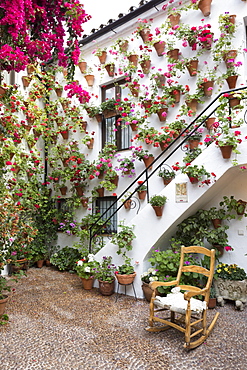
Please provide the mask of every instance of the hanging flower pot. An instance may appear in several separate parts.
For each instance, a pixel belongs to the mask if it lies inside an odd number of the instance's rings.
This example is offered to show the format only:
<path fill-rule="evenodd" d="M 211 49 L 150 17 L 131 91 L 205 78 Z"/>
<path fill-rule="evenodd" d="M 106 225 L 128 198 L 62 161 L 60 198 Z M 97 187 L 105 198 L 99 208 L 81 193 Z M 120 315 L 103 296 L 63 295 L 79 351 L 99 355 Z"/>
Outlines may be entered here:
<path fill-rule="evenodd" d="M 168 144 L 162 141 L 159 143 L 159 145 L 161 150 L 163 151 L 167 148 Z"/>
<path fill-rule="evenodd" d="M 96 114 L 95 117 L 98 123 L 101 123 L 102 121 L 102 114 Z"/>
<path fill-rule="evenodd" d="M 23 86 L 24 88 L 29 86 L 30 82 L 31 82 L 31 78 L 27 76 L 22 76 L 22 80 Z"/>
<path fill-rule="evenodd" d="M 103 111 L 104 118 L 110 118 L 117 115 L 117 111 L 116 110 L 112 110 L 106 109 Z"/>
<path fill-rule="evenodd" d="M 164 108 L 160 109 L 157 113 L 157 114 L 159 118 L 160 122 L 165 122 L 166 120 L 167 115 L 168 111 L 168 108 Z"/>
<path fill-rule="evenodd" d="M 0 98 L 2 98 L 4 96 L 8 89 L 1 86 L 0 87 Z"/>
<path fill-rule="evenodd" d="M 57 97 L 61 97 L 62 96 L 63 88 L 57 88 L 55 89 L 57 96 Z"/>
<path fill-rule="evenodd" d="M 236 58 L 238 53 L 237 50 L 231 50 L 229 51 L 224 53 L 223 58 L 225 62 L 227 68 L 229 68 L 233 67 L 235 62 L 235 58 Z"/>
<path fill-rule="evenodd" d="M 189 178 L 190 183 L 193 184 L 197 184 L 199 181 L 199 179 L 195 177 L 188 176 Z"/>
<path fill-rule="evenodd" d="M 209 16 L 211 12 L 211 6 L 212 0 L 200 0 L 198 6 L 198 7 L 201 11 L 205 17 Z"/>
<path fill-rule="evenodd" d="M 186 64 L 186 66 L 188 70 L 191 77 L 196 76 L 197 74 L 198 66 L 199 62 L 198 59 L 196 60 L 192 60 Z"/>
<path fill-rule="evenodd" d="M 114 77 L 115 68 L 115 64 L 113 63 L 105 65 L 105 68 L 108 73 L 109 77 Z"/>
<path fill-rule="evenodd" d="M 151 167 L 148 168 L 151 169 L 152 169 L 152 166 L 149 165 L 151 165 L 153 163 L 154 159 L 154 157 L 152 156 L 148 156 L 146 159 L 144 156 L 143 161 L 144 163 L 146 168 L 149 166 Z"/>
<path fill-rule="evenodd" d="M 187 99 L 185 102 L 187 106 L 191 109 L 193 113 L 196 113 L 198 107 L 198 103 L 197 99 L 193 99 L 188 101 Z"/>
<path fill-rule="evenodd" d="M 153 45 L 156 51 L 158 56 L 163 56 L 165 48 L 165 44 L 167 44 L 163 41 L 160 41 L 153 44 Z"/>
<path fill-rule="evenodd" d="M 166 79 L 164 75 L 157 75 L 155 78 L 155 82 L 158 88 L 161 88 L 165 85 L 165 81 Z"/>
<path fill-rule="evenodd" d="M 173 13 L 175 14 L 170 14 L 168 17 L 168 18 L 170 22 L 172 27 L 173 27 L 179 24 L 181 16 L 179 13 Z"/>
<path fill-rule="evenodd" d="M 224 146 L 219 146 L 219 147 L 221 151 L 222 156 L 224 159 L 228 159 L 230 158 L 232 153 L 233 147 L 232 145 L 226 145 Z"/>
<path fill-rule="evenodd" d="M 124 40 L 124 41 L 119 42 L 119 49 L 121 53 L 122 51 L 122 53 L 127 51 L 129 43 L 128 40 Z"/>
<path fill-rule="evenodd" d="M 27 74 L 30 75 L 35 71 L 35 69 L 34 65 L 30 64 L 28 66 L 27 64 L 26 71 L 27 69 Z"/>
<path fill-rule="evenodd" d="M 138 64 L 138 60 L 139 56 L 136 54 L 132 54 L 134 55 L 130 55 L 129 54 L 128 59 L 131 65 L 134 65 L 136 68 Z"/>
<path fill-rule="evenodd" d="M 98 193 L 99 197 L 104 197 L 104 187 L 100 188 L 96 189 L 96 190 Z"/>
<path fill-rule="evenodd" d="M 142 106 L 146 109 L 150 108 L 152 104 L 152 100 L 145 100 L 142 102 Z"/>
<path fill-rule="evenodd" d="M 66 158 L 62 160 L 63 165 L 64 167 L 68 167 L 68 159 L 70 158 Z"/>
<path fill-rule="evenodd" d="M 79 70 L 80 68 L 81 73 L 85 73 L 87 68 L 87 62 L 79 62 L 78 64 Z"/>
<path fill-rule="evenodd" d="M 67 130 L 63 130 L 65 131 L 60 131 L 61 136 L 62 134 L 63 139 L 67 140 L 69 136 L 69 131 Z"/>
<path fill-rule="evenodd" d="M 221 227 L 221 224 L 222 220 L 217 218 L 218 219 L 213 219 L 211 220 L 213 225 L 215 229 Z"/>
<path fill-rule="evenodd" d="M 173 90 L 171 93 L 171 97 L 176 105 L 178 103 L 180 102 L 180 97 L 181 93 L 180 90 Z"/>
<path fill-rule="evenodd" d="M 87 208 L 88 207 L 88 203 L 89 199 L 90 198 L 84 197 L 82 198 L 81 199 L 81 203 L 84 208 Z"/>
<path fill-rule="evenodd" d="M 233 76 L 230 76 L 226 78 L 226 81 L 228 85 L 229 89 L 234 89 L 236 86 L 236 84 L 238 77 L 237 75 Z"/>
<path fill-rule="evenodd" d="M 140 200 L 144 200 L 146 196 L 147 192 L 146 190 L 144 190 L 136 192 L 138 193 L 138 197 Z"/>
<path fill-rule="evenodd" d="M 245 209 L 247 204 L 247 202 L 242 200 L 238 200 L 237 202 L 237 206 L 236 213 L 239 215 L 243 215 L 245 213 Z"/>
<path fill-rule="evenodd" d="M 105 64 L 107 56 L 107 52 L 106 51 L 102 51 L 100 56 L 99 54 L 98 57 L 101 64 Z"/>
<path fill-rule="evenodd" d="M 141 30 L 140 29 L 139 33 L 144 43 L 148 42 L 149 40 L 150 30 L 149 28 L 145 28 Z"/>
<path fill-rule="evenodd" d="M 66 112 L 66 110 L 67 110 L 69 106 L 69 102 L 67 101 L 62 101 L 61 104 L 63 108 L 64 112 Z"/>
<path fill-rule="evenodd" d="M 138 129 L 138 125 L 135 123 L 130 123 L 130 128 L 131 126 L 132 131 L 137 131 Z"/>
<path fill-rule="evenodd" d="M 67 191 L 67 186 L 62 186 L 64 187 L 60 187 L 60 191 L 62 195 L 66 195 Z"/>
<path fill-rule="evenodd" d="M 75 190 L 76 190 L 78 196 L 82 196 L 84 193 L 84 187 L 79 185 L 77 186 L 75 186 Z"/>
<path fill-rule="evenodd" d="M 139 95 L 140 84 L 136 83 L 138 84 L 129 84 L 128 86 L 131 92 L 134 97 L 138 97 Z"/>
<path fill-rule="evenodd" d="M 80 121 L 80 125 L 82 130 L 85 131 L 86 131 L 87 125 L 87 121 Z"/>
<path fill-rule="evenodd" d="M 177 60 L 179 59 L 179 49 L 172 49 L 174 50 L 169 50 L 167 53 L 167 54 L 170 59 Z"/>
<path fill-rule="evenodd" d="M 88 149 L 93 149 L 94 143 L 94 138 L 92 138 L 87 142 L 86 146 L 87 144 Z"/>
<path fill-rule="evenodd" d="M 200 141 L 201 140 L 188 140 L 189 145 L 189 149 L 192 150 L 196 148 L 198 148 Z"/>
<path fill-rule="evenodd" d="M 94 75 L 85 75 L 84 77 L 86 80 L 89 87 L 92 87 L 94 83 Z"/>
<path fill-rule="evenodd" d="M 110 182 L 116 186 L 117 188 L 119 180 L 119 176 L 117 174 L 114 179 L 113 177 L 110 181 Z"/>
<path fill-rule="evenodd" d="M 213 126 L 216 118 L 215 117 L 211 117 L 207 119 L 205 123 L 206 123 L 206 128 L 209 130 L 213 129 Z"/>
<path fill-rule="evenodd" d="M 131 207 L 132 200 L 130 199 L 127 200 L 123 203 L 125 208 L 126 209 L 130 209 Z"/>
<path fill-rule="evenodd" d="M 150 72 L 151 64 L 151 60 L 145 60 L 141 62 L 140 63 L 141 67 L 144 74 L 148 74 Z"/>
<path fill-rule="evenodd" d="M 229 100 L 229 104 L 231 108 L 233 108 L 240 105 L 240 99 L 239 99 L 235 97 L 230 97 Z"/>
<path fill-rule="evenodd" d="M 163 178 L 163 182 L 166 187 L 171 181 L 172 181 L 174 177 L 170 177 L 172 178 Z"/>
<path fill-rule="evenodd" d="M 164 206 L 152 206 L 154 210 L 157 217 L 161 217 L 163 214 L 163 212 Z"/>
<path fill-rule="evenodd" d="M 214 81 L 208 81 L 201 83 L 201 84 L 203 88 L 204 94 L 204 95 L 208 97 L 210 97 L 212 94 L 214 83 Z"/>

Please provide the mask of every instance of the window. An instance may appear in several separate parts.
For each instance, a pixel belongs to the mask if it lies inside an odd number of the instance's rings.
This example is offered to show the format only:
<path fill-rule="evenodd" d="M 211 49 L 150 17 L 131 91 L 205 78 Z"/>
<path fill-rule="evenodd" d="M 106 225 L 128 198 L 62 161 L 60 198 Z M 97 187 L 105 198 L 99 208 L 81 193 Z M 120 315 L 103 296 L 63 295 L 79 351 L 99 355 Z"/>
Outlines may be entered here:
<path fill-rule="evenodd" d="M 111 143 L 117 146 L 118 150 L 128 149 L 131 144 L 131 131 L 130 126 L 126 126 L 122 127 L 118 125 L 117 121 L 120 116 L 117 115 L 109 118 L 103 118 L 102 125 L 102 144 L 103 148 L 106 143 Z M 121 85 L 125 84 L 125 80 L 121 80 L 116 84 L 110 84 L 102 88 L 102 102 L 113 98 L 122 100 L 127 94 L 126 89 L 121 88 Z"/>
<path fill-rule="evenodd" d="M 97 198 L 96 201 L 96 210 L 101 214 L 102 214 L 107 210 L 108 210 L 104 216 L 103 215 L 103 220 L 106 220 L 116 211 L 117 207 L 117 203 L 116 203 L 109 209 L 110 206 L 115 202 L 117 198 L 115 197 L 104 197 L 102 198 Z M 103 230 L 104 235 L 105 234 L 109 234 L 116 233 L 117 231 L 117 213 L 115 213 L 106 225 Z"/>

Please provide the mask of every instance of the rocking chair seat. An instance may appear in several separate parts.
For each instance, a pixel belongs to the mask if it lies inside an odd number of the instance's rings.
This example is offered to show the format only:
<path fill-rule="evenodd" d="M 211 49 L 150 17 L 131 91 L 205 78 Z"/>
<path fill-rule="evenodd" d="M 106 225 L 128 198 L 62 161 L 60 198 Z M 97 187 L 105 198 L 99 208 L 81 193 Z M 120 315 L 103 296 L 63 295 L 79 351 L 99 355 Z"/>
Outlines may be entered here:
<path fill-rule="evenodd" d="M 184 299 L 184 294 L 180 292 L 180 287 L 176 287 L 172 289 L 171 288 L 171 293 L 166 296 L 167 297 L 156 296 L 154 301 L 154 305 L 160 308 L 168 309 L 171 311 L 179 313 L 185 315 L 188 303 L 189 302 Z M 205 301 L 201 301 L 197 299 L 193 298 L 190 299 L 191 307 L 191 312 L 192 314 L 196 314 L 200 313 L 204 310 L 207 309 L 207 305 Z"/>

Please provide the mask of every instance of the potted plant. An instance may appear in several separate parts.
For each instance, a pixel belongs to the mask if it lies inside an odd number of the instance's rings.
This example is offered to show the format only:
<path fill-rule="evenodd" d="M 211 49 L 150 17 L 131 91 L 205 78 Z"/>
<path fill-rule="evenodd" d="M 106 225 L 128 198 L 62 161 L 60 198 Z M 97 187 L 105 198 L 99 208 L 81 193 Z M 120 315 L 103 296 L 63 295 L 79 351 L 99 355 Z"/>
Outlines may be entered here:
<path fill-rule="evenodd" d="M 119 170 L 121 170 L 122 171 L 122 175 L 131 175 L 135 174 L 135 168 L 134 163 L 135 159 L 133 157 L 133 159 L 125 157 L 126 158 L 122 158 L 118 159 L 118 162 L 120 162 L 119 166 Z"/>
<path fill-rule="evenodd" d="M 131 251 L 132 249 L 132 242 L 136 237 L 133 230 L 134 229 L 134 225 L 130 226 L 124 225 L 124 221 L 121 221 L 121 222 L 118 226 L 121 230 L 115 234 L 113 236 L 111 242 L 119 247 L 118 248 L 117 252 L 118 255 L 123 254 L 124 249 L 126 251 Z"/>
<path fill-rule="evenodd" d="M 88 255 L 81 258 L 80 260 L 76 261 L 76 265 L 75 270 L 78 276 L 81 278 L 83 287 L 86 291 L 92 289 L 94 280 L 94 276 L 96 272 L 99 265 L 99 263 L 95 260 L 95 256 L 92 254 L 88 254 Z"/>
<path fill-rule="evenodd" d="M 132 284 L 135 278 L 136 274 L 135 270 L 134 272 L 134 268 L 131 264 L 131 258 L 130 258 L 125 255 L 123 256 L 124 260 L 124 264 L 117 267 L 117 271 L 115 271 L 115 273 L 118 283 L 122 285 L 127 285 Z"/>
<path fill-rule="evenodd" d="M 164 168 L 161 168 L 159 171 L 158 176 L 162 178 L 164 183 L 164 185 L 168 185 L 176 175 L 176 174 L 173 170 Z"/>
<path fill-rule="evenodd" d="M 153 290 L 149 287 L 149 283 L 154 281 L 158 281 L 159 279 L 157 275 L 156 276 L 157 270 L 158 269 L 151 267 L 145 272 L 141 275 L 142 287 L 143 292 L 145 299 L 149 302 L 150 302 L 153 292 Z"/>
<path fill-rule="evenodd" d="M 186 163 L 190 163 L 195 159 L 202 153 L 202 149 L 200 148 L 196 148 L 192 150 L 189 150 L 187 154 L 183 157 L 183 162 Z"/>
<path fill-rule="evenodd" d="M 116 266 L 112 263 L 112 257 L 110 256 L 104 256 L 102 261 L 99 265 L 95 274 L 95 276 L 98 280 L 99 284 L 99 290 L 102 295 L 112 295 L 114 292 L 115 282 L 115 278 L 114 274 L 116 270 Z"/>
<path fill-rule="evenodd" d="M 244 201 L 239 199 L 240 200 L 237 200 L 233 197 L 235 196 L 226 197 L 228 196 L 223 196 L 223 201 L 220 202 L 220 206 L 225 208 L 228 213 L 234 211 L 239 215 L 245 215 L 246 217 L 245 210 L 247 202 Z M 235 218 L 234 214 L 229 217 L 234 218 Z"/>
<path fill-rule="evenodd" d="M 148 166 L 150 170 L 151 169 L 152 169 L 151 163 L 152 164 L 154 159 L 154 155 L 147 150 L 145 150 L 140 146 L 138 147 L 131 147 L 129 148 L 134 149 L 133 151 L 133 155 L 141 161 L 142 159 L 144 163 L 147 169 Z"/>
<path fill-rule="evenodd" d="M 192 150 L 198 147 L 199 144 L 202 137 L 203 128 L 198 128 L 197 130 L 191 133 L 192 132 L 188 132 L 187 135 L 188 139 L 187 139 L 189 143 L 189 149 Z"/>
<path fill-rule="evenodd" d="M 108 99 L 102 102 L 100 106 L 100 107 L 105 118 L 109 118 L 117 115 L 118 114 L 117 110 L 119 106 L 119 102 L 115 101 L 117 100 L 113 98 L 112 99 Z"/>
<path fill-rule="evenodd" d="M 137 182 L 138 184 L 138 188 L 137 186 L 136 190 L 138 194 L 138 198 L 141 200 L 144 200 L 146 196 L 147 190 L 147 186 L 143 184 L 145 182 L 143 181 L 139 181 Z"/>
<path fill-rule="evenodd" d="M 164 206 L 167 201 L 167 197 L 163 195 L 155 195 L 153 196 L 152 196 L 149 202 L 153 208 L 155 212 L 157 217 L 161 217 L 163 213 L 163 210 Z"/>
<path fill-rule="evenodd" d="M 216 267 L 214 278 L 214 285 L 216 293 L 217 301 L 219 305 L 224 306 L 224 299 L 235 301 L 236 308 L 243 310 L 244 305 L 247 301 L 247 277 L 246 273 L 244 269 L 235 264 L 229 265 L 225 263 L 219 263 Z"/>
<path fill-rule="evenodd" d="M 210 308 L 211 309 L 216 307 L 217 302 L 216 295 L 216 291 L 214 287 L 215 286 L 211 286 L 210 291 L 210 295 L 208 304 L 208 308 Z"/>
<path fill-rule="evenodd" d="M 222 128 L 222 132 L 221 134 L 216 141 L 216 145 L 220 148 L 222 155 L 223 159 L 228 159 L 231 157 L 231 153 L 233 152 L 237 154 L 241 154 L 240 153 L 237 149 L 238 144 L 240 144 L 242 140 L 238 136 L 241 135 L 241 131 L 233 131 L 226 126 Z"/>
<path fill-rule="evenodd" d="M 221 225 L 215 229 L 208 229 L 206 233 L 205 232 L 205 237 L 210 244 L 215 248 L 217 249 L 218 253 L 216 253 L 217 257 L 223 255 L 225 249 L 226 250 L 232 250 L 232 247 L 229 246 L 228 240 L 228 236 L 226 232 L 226 230 L 230 227 L 226 225 Z"/>
<path fill-rule="evenodd" d="M 188 163 L 180 169 L 183 171 L 181 172 L 187 175 L 191 183 L 194 184 L 198 183 L 198 182 L 203 180 L 204 176 L 207 179 L 202 182 L 209 185 L 210 181 L 209 179 L 210 177 L 211 176 L 209 172 L 207 172 L 204 166 L 192 165 L 189 163 Z"/>

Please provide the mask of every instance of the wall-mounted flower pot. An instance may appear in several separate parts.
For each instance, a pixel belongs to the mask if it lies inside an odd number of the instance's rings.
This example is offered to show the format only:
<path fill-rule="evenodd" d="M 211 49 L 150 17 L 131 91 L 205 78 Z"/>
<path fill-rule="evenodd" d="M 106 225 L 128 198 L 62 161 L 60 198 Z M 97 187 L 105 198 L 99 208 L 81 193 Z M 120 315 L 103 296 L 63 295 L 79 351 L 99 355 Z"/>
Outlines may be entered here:
<path fill-rule="evenodd" d="M 130 209 L 131 207 L 132 200 L 130 199 L 127 200 L 123 203 L 125 208 L 126 209 Z"/>
<path fill-rule="evenodd" d="M 186 64 L 186 66 L 191 77 L 196 76 L 197 74 L 198 67 L 199 61 L 197 60 L 192 60 Z"/>
<path fill-rule="evenodd" d="M 214 227 L 216 229 L 220 227 L 221 227 L 222 220 L 217 218 L 218 219 L 213 219 L 211 220 Z"/>
<path fill-rule="evenodd" d="M 107 52 L 106 51 L 102 51 L 101 55 L 98 55 L 99 60 L 101 64 L 105 64 L 107 56 Z"/>
<path fill-rule="evenodd" d="M 188 140 L 189 148 L 190 150 L 194 150 L 192 149 L 198 148 L 200 141 L 201 140 Z"/>
<path fill-rule="evenodd" d="M 135 123 L 130 123 L 130 128 L 131 126 L 132 131 L 138 131 L 138 125 Z"/>
<path fill-rule="evenodd" d="M 94 143 L 94 138 L 90 138 L 92 139 L 88 141 L 86 145 L 87 145 L 88 149 L 93 149 Z"/>
<path fill-rule="evenodd" d="M 122 51 L 122 53 L 127 51 L 129 43 L 127 39 L 126 41 L 119 43 L 119 49 L 121 53 Z"/>
<path fill-rule="evenodd" d="M 162 88 L 165 84 L 166 79 L 164 75 L 157 75 L 155 79 L 155 82 L 158 88 Z"/>
<path fill-rule="evenodd" d="M 119 180 L 119 176 L 117 175 L 116 174 L 115 178 L 114 178 L 109 181 L 117 187 L 118 185 Z"/>
<path fill-rule="evenodd" d="M 157 113 L 157 114 L 159 118 L 160 122 L 165 122 L 167 117 L 168 109 L 169 108 L 164 108 L 160 109 Z"/>
<path fill-rule="evenodd" d="M 170 59 L 177 60 L 179 59 L 179 49 L 172 49 L 174 50 L 169 50 L 167 53 L 167 55 Z"/>
<path fill-rule="evenodd" d="M 238 51 L 236 50 L 231 50 L 227 52 L 226 52 L 223 57 L 224 60 L 227 68 L 229 68 L 233 67 L 235 62 L 235 58 L 237 57 Z"/>
<path fill-rule="evenodd" d="M 185 102 L 186 104 L 193 113 L 196 113 L 198 107 L 198 103 L 197 99 L 193 99 L 188 101 L 187 99 Z"/>
<path fill-rule="evenodd" d="M 34 65 L 30 64 L 28 66 L 27 64 L 26 71 L 27 69 L 27 74 L 30 75 L 34 72 L 35 72 L 35 68 Z"/>
<path fill-rule="evenodd" d="M 163 56 L 165 48 L 165 44 L 167 44 L 163 41 L 160 41 L 153 44 L 153 45 L 156 51 L 158 56 Z"/>
<path fill-rule="evenodd" d="M 105 67 L 106 70 L 109 76 L 110 77 L 114 77 L 115 69 L 115 64 L 113 63 L 109 64 L 108 63 Z"/>
<path fill-rule="evenodd" d="M 214 81 L 207 81 L 205 82 L 204 82 L 201 84 L 203 88 L 204 96 L 210 97 L 212 94 L 214 83 Z"/>
<path fill-rule="evenodd" d="M 154 159 L 154 157 L 152 156 L 148 156 L 146 159 L 144 156 L 143 161 L 144 163 L 146 168 L 153 163 Z M 152 166 L 150 166 L 149 168 L 151 171 L 152 167 Z"/>
<path fill-rule="evenodd" d="M 173 99 L 174 103 L 178 104 L 180 101 L 181 92 L 178 90 L 172 90 L 174 91 L 170 94 L 172 99 Z"/>
<path fill-rule="evenodd" d="M 152 100 L 145 100 L 142 102 L 142 106 L 146 109 L 150 108 L 152 104 Z"/>
<path fill-rule="evenodd" d="M 64 187 L 60 187 L 60 191 L 62 195 L 66 195 L 67 191 L 67 186 L 62 186 Z"/>
<path fill-rule="evenodd" d="M 84 131 L 86 131 L 87 125 L 87 121 L 81 121 L 80 124 L 81 129 Z"/>
<path fill-rule="evenodd" d="M 215 117 L 211 117 L 207 119 L 205 123 L 206 124 L 206 128 L 209 130 L 212 130 L 213 128 L 213 126 L 215 122 L 216 118 Z"/>
<path fill-rule="evenodd" d="M 99 197 L 104 197 L 104 187 L 100 188 L 96 189 L 96 190 L 98 193 Z"/>
<path fill-rule="evenodd" d="M 131 92 L 134 97 L 138 97 L 139 95 L 140 84 L 129 84 L 128 86 Z"/>
<path fill-rule="evenodd" d="M 179 13 L 173 13 L 175 14 L 171 14 L 168 16 L 169 22 L 170 22 L 172 27 L 173 27 L 179 24 L 181 16 Z"/>
<path fill-rule="evenodd" d="M 113 110 L 105 109 L 103 112 L 104 117 L 106 118 L 110 118 L 117 115 L 117 111 L 115 110 Z"/>
<path fill-rule="evenodd" d="M 79 62 L 78 64 L 79 70 L 80 68 L 81 73 L 85 73 L 87 68 L 87 62 Z"/>
<path fill-rule="evenodd" d="M 64 167 L 68 167 L 68 159 L 70 158 L 66 158 L 62 160 L 63 165 Z"/>
<path fill-rule="evenodd" d="M 230 97 L 229 100 L 229 104 L 231 108 L 233 108 L 240 105 L 240 99 L 234 97 Z"/>
<path fill-rule="evenodd" d="M 140 35 L 144 43 L 148 42 L 149 40 L 150 30 L 149 28 L 145 28 L 140 31 L 139 32 Z"/>
<path fill-rule="evenodd" d="M 86 80 L 89 87 L 92 87 L 94 83 L 94 75 L 85 75 L 84 77 Z"/>
<path fill-rule="evenodd" d="M 170 177 L 172 178 L 163 178 L 163 182 L 166 187 L 171 181 L 172 181 L 174 177 Z"/>
<path fill-rule="evenodd" d="M 27 76 L 22 76 L 22 80 L 23 86 L 24 88 L 29 86 L 30 82 L 31 82 L 31 78 Z"/>
<path fill-rule="evenodd" d="M 150 72 L 151 64 L 151 60 L 145 60 L 141 62 L 140 63 L 141 67 L 144 74 L 148 74 Z"/>
<path fill-rule="evenodd" d="M 101 123 L 102 121 L 102 114 L 96 114 L 95 117 L 98 123 Z"/>
<path fill-rule="evenodd" d="M 65 101 L 61 102 L 61 104 L 63 109 L 65 113 L 66 111 L 67 110 L 69 106 L 69 102 Z"/>
<path fill-rule="evenodd" d="M 63 88 L 57 88 L 55 89 L 57 96 L 57 97 L 61 97 L 62 96 Z"/>
<path fill-rule="evenodd" d="M 5 94 L 8 89 L 1 86 L 0 87 L 0 98 L 2 98 Z"/>
<path fill-rule="evenodd" d="M 237 81 L 238 77 L 237 75 L 235 76 L 230 76 L 226 78 L 226 81 L 228 85 L 229 89 L 234 89 L 236 86 Z"/>
<path fill-rule="evenodd" d="M 144 190 L 136 192 L 138 193 L 138 198 L 141 200 L 145 200 L 147 192 L 146 190 Z"/>
<path fill-rule="evenodd" d="M 128 59 L 130 64 L 135 66 L 136 68 L 138 64 L 138 60 L 139 56 L 136 54 L 134 54 L 129 56 L 128 55 Z"/>
<path fill-rule="evenodd" d="M 81 203 L 84 208 L 87 208 L 88 207 L 88 203 L 89 199 L 90 198 L 84 197 L 82 198 L 81 199 Z"/>
<path fill-rule="evenodd" d="M 163 213 L 164 206 L 152 206 L 154 210 L 157 217 L 161 217 Z"/>
<path fill-rule="evenodd" d="M 168 144 L 164 142 L 161 141 L 159 144 L 161 150 L 163 151 L 167 148 Z"/>
<path fill-rule="evenodd" d="M 75 189 L 78 196 L 83 196 L 84 192 L 84 187 L 82 186 L 75 186 Z"/>
<path fill-rule="evenodd" d="M 200 181 L 199 180 L 197 177 L 193 177 L 188 175 L 190 183 L 192 184 L 196 184 Z"/>
<path fill-rule="evenodd" d="M 205 17 L 209 16 L 211 12 L 211 6 L 212 0 L 200 0 L 198 4 L 198 7 L 201 11 Z"/>
<path fill-rule="evenodd" d="M 245 212 L 246 207 L 247 203 L 247 202 L 242 200 L 238 200 L 237 203 L 238 203 L 236 213 L 239 215 L 243 215 Z"/>
<path fill-rule="evenodd" d="M 224 253 L 224 246 L 218 245 L 219 244 L 214 244 L 213 247 L 215 249 L 218 251 L 218 256 L 221 257 Z"/>
<path fill-rule="evenodd" d="M 63 139 L 67 140 L 69 136 L 69 131 L 67 130 L 63 130 L 65 131 L 60 131 L 60 133 L 63 138 Z"/>

